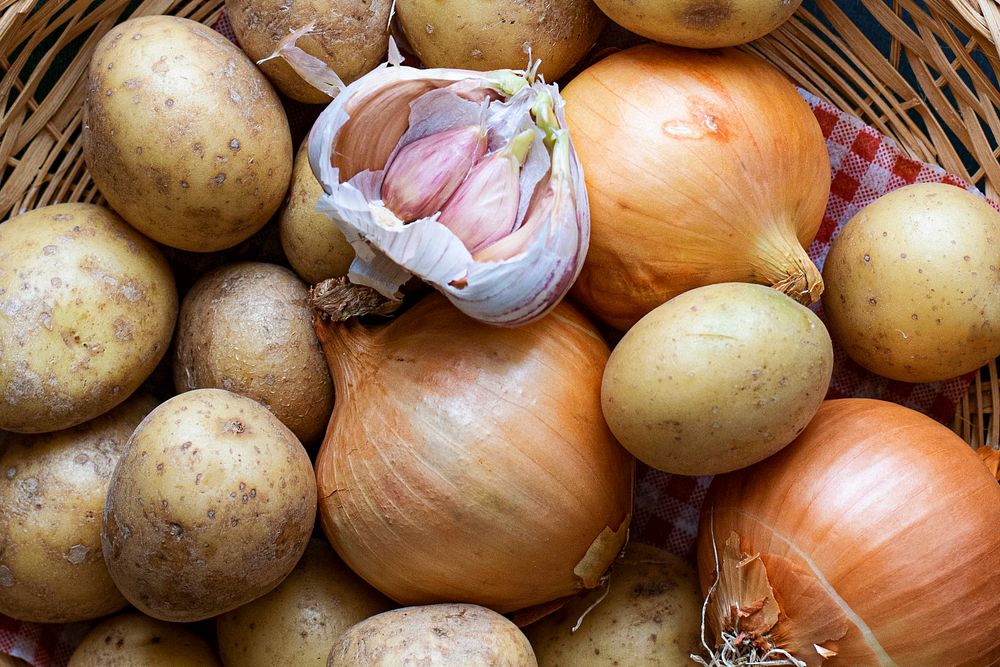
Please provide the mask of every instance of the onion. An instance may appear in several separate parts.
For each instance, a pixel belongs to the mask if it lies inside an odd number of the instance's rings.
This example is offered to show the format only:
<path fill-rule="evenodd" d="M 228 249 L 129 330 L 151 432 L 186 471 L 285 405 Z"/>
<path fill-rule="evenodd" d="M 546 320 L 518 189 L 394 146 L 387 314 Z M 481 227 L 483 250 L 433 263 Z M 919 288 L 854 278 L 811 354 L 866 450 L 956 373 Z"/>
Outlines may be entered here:
<path fill-rule="evenodd" d="M 611 436 L 601 414 L 600 383 L 609 350 L 591 323 L 566 302 L 559 305 L 545 318 L 519 328 L 498 328 L 474 321 L 436 294 L 420 301 L 393 322 L 372 329 L 355 321 L 317 323 L 317 332 L 328 358 L 337 394 L 336 406 L 316 464 L 322 525 L 330 542 L 348 565 L 381 591 L 401 604 L 418 605 L 449 601 L 479 604 L 503 613 L 546 604 L 596 586 L 624 543 L 631 512 L 633 459 Z M 349 285 L 342 295 L 327 282 L 317 287 L 315 300 L 329 312 L 356 311 L 354 304 L 330 302 L 364 289 Z"/>
<path fill-rule="evenodd" d="M 709 616 L 716 638 L 723 627 L 732 634 L 743 630 L 747 641 L 782 649 L 809 665 L 985 665 L 1000 662 L 1000 567 L 1000 487 L 972 450 L 956 435 L 928 417 L 898 405 L 866 399 L 827 401 L 800 437 L 776 455 L 752 467 L 715 478 L 703 511 L 698 548 L 699 569 L 703 590 L 713 583 L 717 552 L 722 576 L 709 601 Z M 744 612 L 734 629 L 735 607 Z"/>
<path fill-rule="evenodd" d="M 781 74 L 759 58 L 730 49 L 703 52 L 645 44 L 613 55 L 577 75 L 564 91 L 566 117 L 585 175 L 591 210 L 591 250 L 572 294 L 595 314 L 616 328 L 626 329 L 652 309 L 687 289 L 719 282 L 753 282 L 773 285 L 806 305 L 818 299 L 823 289 L 821 276 L 803 249 L 817 235 L 831 186 L 829 160 L 820 127 L 804 100 Z"/>

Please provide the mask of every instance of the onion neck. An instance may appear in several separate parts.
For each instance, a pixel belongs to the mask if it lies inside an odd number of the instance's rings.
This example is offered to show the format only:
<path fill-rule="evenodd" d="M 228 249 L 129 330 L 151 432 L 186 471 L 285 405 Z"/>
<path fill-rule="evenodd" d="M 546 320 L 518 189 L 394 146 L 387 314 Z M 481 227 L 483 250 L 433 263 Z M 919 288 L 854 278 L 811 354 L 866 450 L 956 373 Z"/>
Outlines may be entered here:
<path fill-rule="evenodd" d="M 345 278 L 336 278 L 323 281 L 314 286 L 310 292 L 310 303 L 313 309 L 313 325 L 327 361 L 336 390 L 340 395 L 353 384 L 357 374 L 366 367 L 366 359 L 376 353 L 377 342 L 375 333 L 356 319 L 368 315 L 390 315 L 401 305 L 400 301 L 388 299 L 372 288 L 352 284 Z"/>
<path fill-rule="evenodd" d="M 807 306 L 818 301 L 823 293 L 824 285 L 821 273 L 795 237 L 788 238 L 785 234 L 778 233 L 771 236 L 766 236 L 759 239 L 752 263 L 756 276 L 802 304 Z"/>

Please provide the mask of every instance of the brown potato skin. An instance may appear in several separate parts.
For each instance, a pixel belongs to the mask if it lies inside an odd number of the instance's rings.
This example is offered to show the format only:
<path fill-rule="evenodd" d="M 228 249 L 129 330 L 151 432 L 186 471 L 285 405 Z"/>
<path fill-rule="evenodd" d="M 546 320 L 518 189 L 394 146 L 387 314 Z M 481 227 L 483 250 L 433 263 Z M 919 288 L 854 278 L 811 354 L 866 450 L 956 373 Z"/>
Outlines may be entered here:
<path fill-rule="evenodd" d="M 699 639 L 702 601 L 695 567 L 665 550 L 644 544 L 630 543 L 622 556 L 611 569 L 605 597 L 596 606 L 586 611 L 605 594 L 604 586 L 575 599 L 557 611 L 523 630 L 533 646 L 540 667 L 575 667 L 684 665 L 689 663 L 689 654 L 702 652 Z M 583 618 L 576 633 L 571 629 Z"/>
<path fill-rule="evenodd" d="M 517 0 L 506 2 L 487 0 L 397 0 L 396 14 L 407 39 L 424 65 L 431 67 L 465 68 L 474 70 L 523 69 L 527 66 L 530 48 L 532 59 L 541 61 L 540 71 L 548 81 L 554 81 L 567 72 L 593 46 L 607 19 L 591 0 Z"/>
<path fill-rule="evenodd" d="M 822 272 L 827 288 L 822 300 L 831 334 L 853 360 L 874 373 L 905 382 L 927 382 L 948 379 L 975 370 L 1000 353 L 1000 214 L 977 196 L 948 184 L 929 183 L 905 186 L 880 197 L 856 214 L 834 239 Z"/>
<path fill-rule="evenodd" d="M 821 404 L 829 385 L 833 366 L 832 343 L 824 325 L 812 311 L 772 288 L 749 283 L 721 283 L 692 289 L 655 308 L 630 329 L 614 349 L 605 368 L 601 393 L 604 416 L 620 443 L 645 464 L 672 474 L 695 475 L 716 474 L 742 468 L 768 457 L 790 443 L 804 429 Z"/>
<path fill-rule="evenodd" d="M 84 108 L 83 152 L 89 172 L 112 207 L 133 226 L 160 243 L 185 250 L 207 252 L 228 248 L 250 237 L 266 223 L 282 204 L 292 172 L 292 141 L 284 109 L 269 82 L 240 49 L 204 24 L 172 16 L 145 16 L 128 20 L 111 29 L 98 43 L 90 64 Z"/>
<path fill-rule="evenodd" d="M 326 361 L 313 328 L 307 288 L 291 270 L 274 264 L 246 262 L 221 267 L 201 278 L 186 294 L 180 310 L 173 369 L 175 387 L 179 393 L 205 387 L 222 388 L 250 398 L 266 406 L 305 444 L 315 443 L 324 434 L 334 402 L 334 391 Z"/>
<path fill-rule="evenodd" d="M 224 665 L 228 667 L 271 667 L 275 665 L 291 665 L 324 664 L 336 639 L 349 627 L 371 616 L 393 608 L 395 604 L 361 579 L 344 564 L 325 540 L 312 539 L 294 571 L 276 588 L 268 594 L 217 618 L 216 623 L 219 651 Z"/>
<path fill-rule="evenodd" d="M 50 432 L 69 428 L 99 416 L 124 401 L 150 375 L 168 349 L 177 313 L 177 292 L 171 270 L 157 247 L 108 209 L 90 204 L 60 204 L 29 211 L 0 225 L 0 430 L 28 433 Z"/>
<path fill-rule="evenodd" d="M 324 214 L 316 211 L 316 204 L 323 191 L 309 164 L 308 157 L 308 142 L 303 142 L 296 156 L 289 199 L 280 217 L 279 228 L 281 244 L 289 263 L 298 275 L 309 284 L 315 284 L 329 278 L 346 276 L 355 257 L 355 251 L 335 224 Z"/>
<path fill-rule="evenodd" d="M 156 408 L 135 430 L 112 478 L 103 514 L 102 547 L 109 572 L 122 594 L 139 610 L 161 620 L 186 622 L 205 619 L 232 610 L 272 590 L 291 572 L 304 551 L 314 527 L 317 497 L 311 462 L 298 440 L 268 409 L 250 399 L 219 389 L 199 389 L 176 396 Z"/>
<path fill-rule="evenodd" d="M 100 544 L 100 518 L 111 476 L 133 430 L 158 403 L 152 396 L 137 394 L 110 412 L 71 429 L 48 434 L 9 434 L 0 444 L 0 613 L 19 620 L 42 623 L 67 623 L 92 619 L 115 612 L 127 604 L 108 574 Z"/>
<path fill-rule="evenodd" d="M 399 608 L 373 616 L 349 628 L 336 640 L 327 662 L 327 667 L 353 667 L 360 664 L 369 667 L 395 667 L 399 665 L 431 664 L 452 667 L 535 667 L 537 662 L 530 644 L 525 636 L 512 622 L 496 612 L 476 605 L 450 603 Z"/>
<path fill-rule="evenodd" d="M 106 620 L 95 627 L 87 634 L 71 656 L 68 667 L 215 667 L 220 665 L 208 642 L 190 630 L 181 625 L 159 621 L 139 613 L 132 612 L 117 615 Z"/>
<path fill-rule="evenodd" d="M 387 28 L 391 3 L 387 0 L 225 0 L 230 20 L 239 43 L 253 62 L 269 57 L 278 47 L 279 41 L 291 32 L 310 24 L 315 26 L 313 31 L 297 40 L 296 45 L 326 63 L 347 85 L 377 66 L 385 57 L 388 44 Z M 331 98 L 304 81 L 285 60 L 279 57 L 260 64 L 260 68 L 276 87 L 289 97 L 305 103 L 329 103 Z"/>

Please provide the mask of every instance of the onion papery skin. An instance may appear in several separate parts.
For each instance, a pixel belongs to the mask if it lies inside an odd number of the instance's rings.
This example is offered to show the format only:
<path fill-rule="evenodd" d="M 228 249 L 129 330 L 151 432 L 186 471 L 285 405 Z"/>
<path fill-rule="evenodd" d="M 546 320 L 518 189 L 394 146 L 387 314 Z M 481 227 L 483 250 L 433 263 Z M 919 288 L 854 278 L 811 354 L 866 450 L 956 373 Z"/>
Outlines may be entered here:
<path fill-rule="evenodd" d="M 479 604 L 503 613 L 544 605 L 596 586 L 625 542 L 631 512 L 634 459 L 615 441 L 603 419 L 600 403 L 601 377 L 609 352 L 593 325 L 569 303 L 561 303 L 545 318 L 515 329 L 493 327 L 466 317 L 437 294 L 423 299 L 393 322 L 372 329 L 356 322 L 316 324 L 338 392 L 336 406 L 316 464 L 322 526 L 332 545 L 349 566 L 382 592 L 404 605 L 418 605 L 449 601 Z"/>
<path fill-rule="evenodd" d="M 957 666 L 996 665 L 1000 657 L 1000 488 L 971 448 L 947 428 L 928 417 L 898 405 L 869 399 L 828 400 L 799 438 L 776 455 L 754 466 L 715 478 L 703 509 L 698 545 L 699 576 L 705 593 L 714 581 L 713 528 L 720 554 L 727 535 L 737 533 L 743 553 L 760 555 L 782 613 L 772 632 L 795 656 L 810 665 L 841 666 L 872 665 Z M 824 662 L 813 644 L 837 653 Z"/>
<path fill-rule="evenodd" d="M 702 51 L 648 44 L 613 54 L 582 72 L 563 90 L 566 116 L 585 175 L 591 214 L 591 237 L 587 259 L 571 294 L 594 314 L 623 331 L 652 309 L 688 289 L 720 282 L 750 282 L 773 285 L 805 304 L 816 301 L 822 292 L 822 278 L 804 250 L 818 232 L 830 190 L 829 158 L 820 126 L 805 101 L 783 75 L 758 57 L 731 49 Z"/>

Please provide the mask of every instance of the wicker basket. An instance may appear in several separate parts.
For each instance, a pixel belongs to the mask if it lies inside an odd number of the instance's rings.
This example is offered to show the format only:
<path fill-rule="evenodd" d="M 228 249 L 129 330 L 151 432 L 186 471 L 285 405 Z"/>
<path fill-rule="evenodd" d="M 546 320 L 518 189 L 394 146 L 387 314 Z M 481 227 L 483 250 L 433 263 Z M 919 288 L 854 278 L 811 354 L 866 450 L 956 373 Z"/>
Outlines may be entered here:
<path fill-rule="evenodd" d="M 1000 184 L 997 139 L 1000 135 L 1000 96 L 995 73 L 1000 71 L 1000 5 L 997 0 L 930 0 L 926 2 L 866 0 L 838 4 L 833 0 L 817 0 L 807 3 L 775 33 L 746 47 L 774 63 L 804 88 L 850 112 L 895 141 L 910 157 L 938 164 L 996 198 Z M 223 8 L 223 0 L 136 0 L 72 1 L 0 0 L 0 59 L 4 72 L 0 87 L 5 109 L 0 124 L 0 220 L 36 207 L 67 201 L 101 202 L 101 198 L 84 165 L 80 141 L 85 74 L 92 51 L 101 36 L 129 15 L 170 13 L 213 25 Z M 989 417 L 1000 402 L 996 365 L 989 364 L 958 409 L 953 428 L 974 446 L 987 443 L 997 448 L 1000 422 L 990 429 Z M 884 33 L 870 38 L 857 23 L 872 19 L 883 25 Z"/>
<path fill-rule="evenodd" d="M 1000 192 L 1000 165 L 996 138 L 1000 137 L 1000 93 L 995 76 L 1000 70 L 1000 0 L 849 0 L 810 0 L 776 33 L 745 47 L 772 62 L 804 88 L 856 116 L 896 142 L 911 157 L 938 165 L 974 184 L 994 200 Z M 101 203 L 101 198 L 83 163 L 81 135 L 86 69 L 96 43 L 113 26 L 129 16 L 167 13 L 214 25 L 223 8 L 223 0 L 0 0 L 0 98 L 5 101 L 0 123 L 0 221 L 32 208 L 68 201 Z M 1000 447 L 1000 422 L 989 419 L 1000 409 L 1000 374 L 992 361 L 981 372 L 958 408 L 952 428 L 973 446 Z M 874 36 L 858 26 L 868 18 L 883 26 L 883 33 Z"/>

